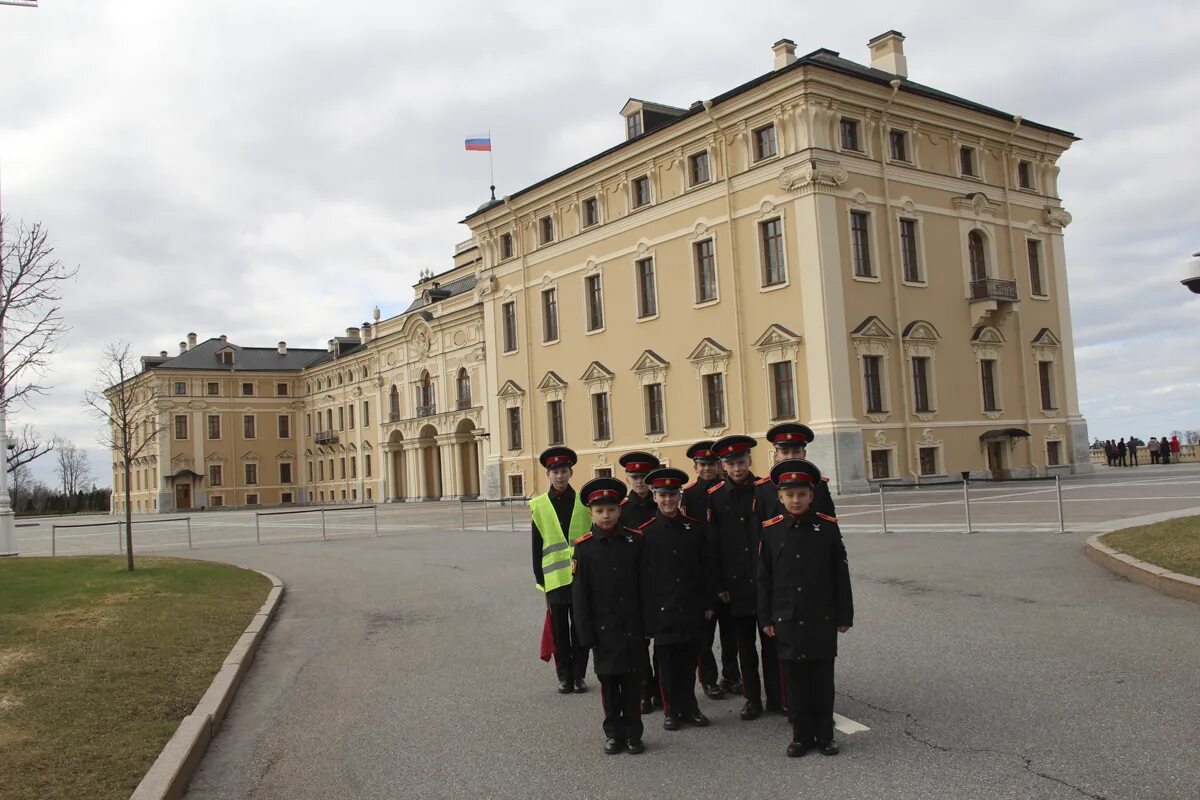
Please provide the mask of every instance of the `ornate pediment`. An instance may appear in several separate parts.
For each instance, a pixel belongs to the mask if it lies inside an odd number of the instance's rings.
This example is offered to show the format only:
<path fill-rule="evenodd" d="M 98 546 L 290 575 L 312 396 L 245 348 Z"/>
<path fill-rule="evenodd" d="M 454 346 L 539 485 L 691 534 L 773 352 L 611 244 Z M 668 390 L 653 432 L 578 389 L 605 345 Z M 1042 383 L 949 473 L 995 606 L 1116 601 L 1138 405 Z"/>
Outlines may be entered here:
<path fill-rule="evenodd" d="M 730 351 L 710 337 L 704 337 L 688 356 L 689 361 L 696 362 L 720 359 L 726 359 L 730 356 Z"/>
<path fill-rule="evenodd" d="M 365 452 L 370 452 L 373 448 L 369 441 L 364 441 L 362 445 L 362 450 Z"/>
<path fill-rule="evenodd" d="M 952 203 L 962 213 L 978 217 L 984 214 L 998 216 L 1002 206 L 997 202 L 991 200 L 982 192 L 973 192 L 965 196 L 953 198 Z"/>
<path fill-rule="evenodd" d="M 171 459 L 172 470 L 177 471 L 178 468 L 183 467 L 191 468 L 193 461 L 192 457 L 184 454 L 178 454 Z"/>
<path fill-rule="evenodd" d="M 940 334 L 932 324 L 923 320 L 915 320 L 907 325 L 903 332 L 903 337 L 907 340 L 936 341 L 941 339 Z"/>
<path fill-rule="evenodd" d="M 606 381 L 611 381 L 614 376 L 614 373 L 598 361 L 592 361 L 579 379 L 588 384 Z"/>
<path fill-rule="evenodd" d="M 851 337 L 860 338 L 889 339 L 894 337 L 894 333 L 876 316 L 872 315 L 863 320 L 851 333 Z"/>
<path fill-rule="evenodd" d="M 289 460 L 294 460 L 295 458 L 294 454 L 287 450 L 284 450 L 277 454 L 275 458 L 278 460 L 286 461 Z"/>
<path fill-rule="evenodd" d="M 1032 340 L 1033 345 L 1046 347 L 1060 347 L 1061 342 L 1055 334 L 1048 328 L 1041 328 Z"/>
<path fill-rule="evenodd" d="M 519 397 L 525 395 L 525 390 L 511 379 L 505 382 L 497 394 L 497 396 L 502 398 L 515 397 Z"/>
<path fill-rule="evenodd" d="M 778 323 L 773 323 L 753 342 L 753 347 L 759 350 L 764 350 L 779 347 L 790 346 L 794 347 L 802 341 L 802 337 Z"/>
<path fill-rule="evenodd" d="M 973 344 L 990 345 L 999 345 L 1004 344 L 1005 340 L 1001 332 L 996 328 L 992 326 L 982 326 L 975 329 L 972 338 Z"/>
<path fill-rule="evenodd" d="M 536 387 L 543 392 L 564 390 L 568 383 L 559 375 L 553 371 L 548 371 Z"/>
<path fill-rule="evenodd" d="M 245 461 L 260 461 L 258 454 L 254 451 L 248 451 L 240 457 L 240 460 Z"/>
<path fill-rule="evenodd" d="M 647 349 L 637 359 L 631 369 L 635 373 L 654 371 L 664 371 L 669 367 L 669 363 L 659 355 L 652 350 Z"/>
<path fill-rule="evenodd" d="M 221 454 L 217 452 L 213 452 L 208 455 L 205 459 L 205 463 L 222 463 L 226 460 Z"/>

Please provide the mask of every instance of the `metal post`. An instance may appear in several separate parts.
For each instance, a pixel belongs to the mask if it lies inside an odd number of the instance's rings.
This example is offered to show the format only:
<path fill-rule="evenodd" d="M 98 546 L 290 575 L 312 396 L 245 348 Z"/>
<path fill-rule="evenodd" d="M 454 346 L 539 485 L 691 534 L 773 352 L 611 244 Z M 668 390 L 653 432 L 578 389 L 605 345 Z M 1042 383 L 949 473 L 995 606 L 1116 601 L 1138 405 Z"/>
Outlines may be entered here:
<path fill-rule="evenodd" d="M 508 501 L 510 512 L 510 530 L 515 531 L 515 502 L 511 497 Z"/>
<path fill-rule="evenodd" d="M 881 533 L 885 534 L 889 533 L 887 526 L 886 513 L 885 487 L 882 483 L 879 488 L 879 495 L 881 519 Z"/>
<path fill-rule="evenodd" d="M 320 511 L 321 515 L 322 531 L 322 540 L 325 541 L 327 540 L 326 535 L 326 526 L 325 509 L 321 507 Z"/>
<path fill-rule="evenodd" d="M 372 511 L 373 509 L 374 526 L 375 532 L 375 536 L 379 536 L 378 515 L 377 506 L 373 506 Z"/>
<path fill-rule="evenodd" d="M 966 524 L 967 529 L 966 533 L 970 534 L 973 533 L 970 509 L 968 488 L 969 484 L 969 480 L 964 477 L 963 484 L 964 506 L 965 510 Z"/>
<path fill-rule="evenodd" d="M 52 551 L 51 555 L 56 557 L 56 532 L 57 526 L 52 525 L 52 539 L 51 543 L 52 547 Z"/>
<path fill-rule="evenodd" d="M 1057 500 L 1059 527 L 1059 533 L 1066 533 L 1065 529 L 1064 512 L 1060 476 L 1056 475 L 1055 477 Z"/>
<path fill-rule="evenodd" d="M 116 525 L 117 531 L 118 555 L 123 554 L 122 532 L 121 531 L 122 522 L 117 521 Z"/>
<path fill-rule="evenodd" d="M 459 499 L 460 505 L 460 531 L 465 531 L 465 503 L 462 498 Z"/>
<path fill-rule="evenodd" d="M 489 531 L 488 516 L 488 502 L 485 498 L 483 501 L 484 521 L 485 531 Z"/>
<path fill-rule="evenodd" d="M 256 543 L 261 545 L 260 525 L 259 514 L 258 512 L 255 513 L 256 535 Z"/>
<path fill-rule="evenodd" d="M 189 518 L 185 518 L 187 530 L 188 544 L 189 550 L 193 549 L 192 537 L 190 516 Z"/>

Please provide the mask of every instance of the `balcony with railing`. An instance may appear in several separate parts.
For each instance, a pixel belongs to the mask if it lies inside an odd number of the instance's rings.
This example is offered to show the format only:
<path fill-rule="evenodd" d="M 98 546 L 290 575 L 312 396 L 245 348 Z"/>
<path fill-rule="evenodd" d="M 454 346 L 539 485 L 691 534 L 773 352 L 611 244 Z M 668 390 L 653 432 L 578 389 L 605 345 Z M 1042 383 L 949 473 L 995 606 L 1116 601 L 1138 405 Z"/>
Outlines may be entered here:
<path fill-rule="evenodd" d="M 435 415 L 437 413 L 435 404 L 429 403 L 431 404 L 418 405 L 416 408 L 416 417 L 427 417 Z"/>
<path fill-rule="evenodd" d="M 1016 281 L 989 278 L 972 281 L 970 285 L 971 297 L 972 302 L 995 300 L 995 301 L 1012 302 L 1018 302 Z"/>
<path fill-rule="evenodd" d="M 471 399 L 468 397 L 466 398 L 458 398 L 456 406 L 457 410 L 464 410 L 472 407 Z"/>
<path fill-rule="evenodd" d="M 388 421 L 392 423 L 400 422 L 403 418 L 401 412 L 397 410 L 393 411 L 390 411 L 388 415 Z"/>
<path fill-rule="evenodd" d="M 315 435 L 314 440 L 316 444 L 321 445 L 338 443 L 339 439 L 338 432 L 333 430 L 328 430 L 324 431 L 318 431 Z"/>

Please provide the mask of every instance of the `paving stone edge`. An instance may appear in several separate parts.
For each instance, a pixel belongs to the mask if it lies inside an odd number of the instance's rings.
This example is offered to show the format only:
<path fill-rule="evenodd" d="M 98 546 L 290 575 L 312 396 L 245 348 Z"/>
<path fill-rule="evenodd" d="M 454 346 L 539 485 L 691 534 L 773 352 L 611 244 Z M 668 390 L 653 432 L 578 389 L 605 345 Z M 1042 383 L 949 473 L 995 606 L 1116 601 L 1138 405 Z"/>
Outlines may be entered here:
<path fill-rule="evenodd" d="M 221 668 L 191 714 L 184 718 L 132 795 L 130 800 L 178 800 L 184 793 L 209 743 L 215 736 L 251 663 L 283 596 L 285 586 L 275 575 L 258 570 L 254 570 L 270 580 L 272 587 L 266 599 L 226 658 Z"/>
<path fill-rule="evenodd" d="M 1129 555 L 1103 544 L 1099 540 L 1103 534 L 1096 534 L 1088 538 L 1085 545 L 1085 554 L 1089 559 L 1116 574 L 1170 596 L 1194 602 L 1200 603 L 1200 579 L 1172 572 L 1156 565 L 1139 560 Z"/>

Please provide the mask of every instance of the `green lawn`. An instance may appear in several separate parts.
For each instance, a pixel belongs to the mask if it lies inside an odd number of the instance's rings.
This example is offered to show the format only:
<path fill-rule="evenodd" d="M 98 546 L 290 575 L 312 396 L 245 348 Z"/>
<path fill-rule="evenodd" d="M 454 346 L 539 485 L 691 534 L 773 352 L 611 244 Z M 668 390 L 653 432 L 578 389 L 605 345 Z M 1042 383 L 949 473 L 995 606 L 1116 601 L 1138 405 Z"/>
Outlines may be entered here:
<path fill-rule="evenodd" d="M 0 560 L 0 796 L 6 800 L 127 799 L 183 717 L 191 711 L 271 588 L 268 580 L 257 573 L 225 565 L 168 558 L 139 558 L 134 573 L 125 572 L 123 557 L 12 558 Z"/>
<path fill-rule="evenodd" d="M 1200 578 L 1200 517 L 1186 517 L 1151 525 L 1112 532 L 1101 537 L 1101 543 L 1139 559 L 1178 573 Z"/>

